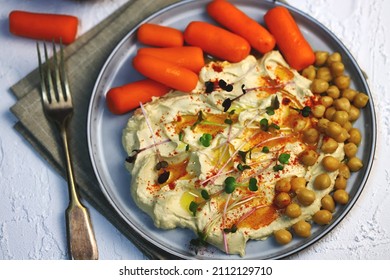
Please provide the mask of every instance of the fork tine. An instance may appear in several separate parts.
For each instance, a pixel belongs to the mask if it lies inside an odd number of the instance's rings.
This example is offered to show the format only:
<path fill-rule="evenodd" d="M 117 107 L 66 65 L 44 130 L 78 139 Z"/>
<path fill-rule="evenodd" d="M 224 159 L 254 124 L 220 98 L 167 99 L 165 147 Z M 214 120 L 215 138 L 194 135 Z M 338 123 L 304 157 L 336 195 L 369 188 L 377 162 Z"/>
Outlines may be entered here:
<path fill-rule="evenodd" d="M 54 66 L 52 71 L 54 72 L 54 77 L 55 87 L 57 94 L 58 102 L 62 102 L 67 98 L 64 98 L 64 92 L 61 79 L 63 78 L 61 74 L 60 75 L 59 64 L 62 63 L 58 61 L 58 59 L 56 47 L 54 41 L 52 42 L 53 56 L 53 64 Z"/>
<path fill-rule="evenodd" d="M 47 89 L 46 87 L 47 94 L 49 98 L 49 102 L 54 102 L 52 101 L 56 100 L 56 94 L 54 89 L 52 76 L 50 71 L 52 66 L 51 67 L 52 61 L 51 63 L 48 54 L 46 43 L 45 42 L 43 43 L 44 47 L 44 53 L 45 57 L 46 69 Z"/>
<path fill-rule="evenodd" d="M 46 104 L 49 103 L 48 96 L 46 88 L 44 70 L 44 66 L 42 62 L 40 47 L 38 42 L 37 41 L 36 45 L 38 57 L 39 69 L 40 76 L 41 92 L 42 101 Z"/>

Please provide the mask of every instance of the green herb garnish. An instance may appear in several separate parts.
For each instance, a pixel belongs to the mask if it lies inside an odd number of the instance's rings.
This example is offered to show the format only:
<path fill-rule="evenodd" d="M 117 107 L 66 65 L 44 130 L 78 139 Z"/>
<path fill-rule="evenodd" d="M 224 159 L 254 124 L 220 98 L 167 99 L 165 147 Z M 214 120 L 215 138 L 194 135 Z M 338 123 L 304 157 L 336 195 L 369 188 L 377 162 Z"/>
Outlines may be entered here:
<path fill-rule="evenodd" d="M 211 144 L 212 139 L 212 135 L 208 133 L 204 133 L 200 138 L 199 141 L 200 139 L 201 144 L 205 147 L 209 147 Z"/>
<path fill-rule="evenodd" d="M 195 215 L 196 217 L 196 213 L 198 206 L 198 204 L 196 202 L 192 201 L 191 202 L 189 206 L 190 213 L 191 211 L 194 217 Z"/>
<path fill-rule="evenodd" d="M 202 198 L 206 200 L 210 199 L 210 196 L 207 190 L 203 189 L 201 192 L 201 194 Z"/>
<path fill-rule="evenodd" d="M 283 154 L 280 154 L 278 158 L 279 162 L 283 164 L 287 164 L 290 158 L 290 154 L 285 153 L 281 153 Z"/>
<path fill-rule="evenodd" d="M 233 177 L 227 177 L 224 182 L 225 184 L 225 192 L 229 194 L 233 192 L 235 190 L 236 186 L 236 179 Z"/>
<path fill-rule="evenodd" d="M 255 178 L 250 178 L 249 183 L 249 190 L 253 191 L 257 191 L 258 190 L 257 181 Z"/>

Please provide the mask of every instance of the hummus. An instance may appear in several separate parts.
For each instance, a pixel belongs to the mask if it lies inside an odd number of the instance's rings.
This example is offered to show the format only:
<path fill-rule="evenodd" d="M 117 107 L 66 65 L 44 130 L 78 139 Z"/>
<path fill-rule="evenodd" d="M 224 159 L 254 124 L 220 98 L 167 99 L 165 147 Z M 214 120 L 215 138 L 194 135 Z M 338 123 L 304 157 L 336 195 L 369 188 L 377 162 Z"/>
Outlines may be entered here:
<path fill-rule="evenodd" d="M 322 137 L 314 143 L 306 143 L 302 135 L 305 130 L 316 125 L 316 119 L 310 117 L 310 106 L 318 101 L 310 90 L 311 82 L 289 66 L 277 50 L 266 54 L 260 59 L 250 56 L 238 63 L 212 61 L 200 71 L 198 87 L 191 93 L 173 91 L 144 105 L 133 114 L 123 132 L 123 145 L 129 156 L 126 165 L 132 176 L 131 194 L 137 205 L 151 217 L 158 228 L 173 229 L 177 227 L 189 228 L 198 235 L 200 239 L 230 254 L 245 255 L 246 242 L 251 239 L 263 240 L 277 230 L 287 228 L 301 220 L 309 220 L 321 207 L 321 199 L 332 190 L 338 171 L 326 172 L 320 161 L 326 155 L 319 149 Z M 291 201 L 300 205 L 301 211 L 300 217 L 292 218 L 285 215 L 284 207 L 275 203 L 275 184 L 282 178 L 305 177 L 306 188 L 314 191 L 316 199 L 309 205 L 300 204 L 295 194 L 290 192 Z M 313 187 L 315 176 L 327 172 L 331 181 L 330 187 L 319 190 Z M 318 156 L 314 164 L 309 166 L 302 164 L 301 154 L 309 150 L 315 150 Z M 337 148 L 331 155 L 340 160 L 344 159 L 343 143 L 339 143 Z"/>

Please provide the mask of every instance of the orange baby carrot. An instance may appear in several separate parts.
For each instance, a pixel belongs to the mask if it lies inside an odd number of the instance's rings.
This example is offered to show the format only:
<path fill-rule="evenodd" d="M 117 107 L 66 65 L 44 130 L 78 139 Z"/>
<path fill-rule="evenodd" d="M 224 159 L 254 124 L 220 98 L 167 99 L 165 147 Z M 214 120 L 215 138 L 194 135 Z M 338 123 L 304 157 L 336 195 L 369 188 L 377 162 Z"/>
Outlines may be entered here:
<path fill-rule="evenodd" d="M 242 37 L 222 28 L 205 22 L 197 21 L 192 21 L 186 28 L 184 32 L 184 39 L 189 45 L 198 46 L 205 52 L 220 59 L 226 60 L 232 62 L 239 62 L 249 55 L 251 48 L 247 40 Z"/>
<path fill-rule="evenodd" d="M 152 80 L 148 79 L 144 79 L 134 82 L 130 83 L 117 87 L 112 88 L 107 92 L 106 99 L 106 103 L 110 111 L 114 114 L 123 114 L 128 112 L 138 107 L 139 107 L 140 102 L 145 103 L 150 101 L 154 97 L 158 97 L 163 95 L 167 93 L 170 89 L 170 88 L 162 84 Z"/>
<path fill-rule="evenodd" d="M 78 27 L 78 18 L 74 16 L 59 14 L 55 14 L 35 13 L 24 11 L 20 11 L 14 10 L 9 15 L 9 29 L 12 34 L 34 39 L 60 42 L 60 40 L 65 44 L 70 44 L 75 40 Z"/>
<path fill-rule="evenodd" d="M 264 17 L 265 22 L 268 28 L 275 38 L 278 47 L 291 67 L 292 67 L 299 71 L 314 63 L 315 59 L 315 55 L 311 47 L 304 37 L 294 19 L 286 7 L 279 6 L 269 10 Z"/>
<path fill-rule="evenodd" d="M 203 52 L 201 48 L 192 46 L 185 46 L 181 47 L 161 48 L 140 48 L 136 54 L 147 54 L 178 65 L 198 73 L 205 64 Z"/>
<path fill-rule="evenodd" d="M 147 45 L 159 47 L 175 47 L 182 46 L 184 42 L 183 35 L 181 31 L 171 27 L 163 26 L 157 24 L 147 23 L 143 23 L 139 28 L 137 32 L 137 37 L 140 42 Z"/>
<path fill-rule="evenodd" d="M 248 16 L 234 5 L 226 1 L 215 0 L 211 2 L 207 5 L 207 11 L 210 16 L 220 24 L 234 33 L 239 35 L 248 41 L 252 47 L 258 51 L 263 54 L 272 50 L 275 46 L 275 39 L 269 32 L 266 28 L 261 25 L 256 21 Z"/>
<path fill-rule="evenodd" d="M 148 55 L 144 54 L 140 54 L 135 56 L 133 60 L 133 65 L 135 69 L 143 75 L 151 79 L 161 83 L 169 87 L 185 92 L 191 92 L 196 86 L 198 82 L 198 75 L 192 71 L 186 68 L 182 67 L 170 62 Z"/>

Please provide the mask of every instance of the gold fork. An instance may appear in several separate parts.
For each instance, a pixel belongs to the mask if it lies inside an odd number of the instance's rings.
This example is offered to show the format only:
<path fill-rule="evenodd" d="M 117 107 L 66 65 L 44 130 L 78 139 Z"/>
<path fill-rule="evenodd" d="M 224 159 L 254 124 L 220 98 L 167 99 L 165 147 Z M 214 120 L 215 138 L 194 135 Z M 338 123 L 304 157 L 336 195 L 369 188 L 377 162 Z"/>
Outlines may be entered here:
<path fill-rule="evenodd" d="M 47 117 L 52 120 L 58 125 L 63 144 L 66 161 L 66 169 L 70 200 L 68 208 L 66 210 L 66 221 L 69 251 L 72 259 L 79 260 L 94 260 L 98 259 L 98 251 L 94 233 L 88 210 L 83 205 L 79 200 L 74 178 L 69 149 L 67 135 L 67 124 L 73 113 L 73 108 L 72 99 L 67 78 L 65 72 L 63 48 L 61 43 L 59 59 L 54 41 L 52 44 L 53 55 L 52 59 L 49 59 L 47 47 L 45 43 L 43 43 L 45 63 L 42 63 L 40 48 L 39 43 L 37 43 L 37 48 L 41 85 L 41 92 L 43 108 Z"/>

